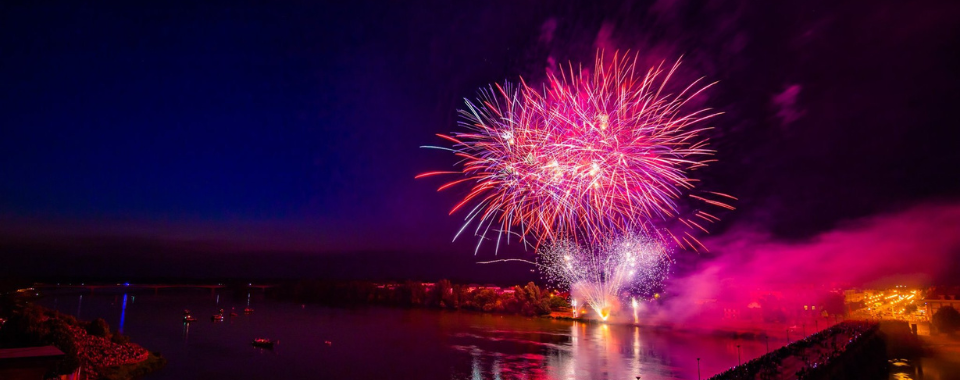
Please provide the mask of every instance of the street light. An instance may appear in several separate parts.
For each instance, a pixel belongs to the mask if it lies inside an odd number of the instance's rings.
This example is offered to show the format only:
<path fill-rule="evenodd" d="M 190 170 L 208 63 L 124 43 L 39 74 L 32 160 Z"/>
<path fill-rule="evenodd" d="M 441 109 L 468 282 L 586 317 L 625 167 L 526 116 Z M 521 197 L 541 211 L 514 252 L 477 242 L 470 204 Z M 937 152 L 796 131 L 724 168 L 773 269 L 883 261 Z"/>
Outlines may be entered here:
<path fill-rule="evenodd" d="M 700 359 L 698 356 L 697 361 L 698 379 L 699 380 L 700 380 L 701 376 L 700 367 Z"/>
<path fill-rule="evenodd" d="M 742 365 L 741 364 L 741 355 L 740 346 L 739 344 L 736 346 L 738 350 L 738 366 Z"/>
<path fill-rule="evenodd" d="M 789 328 L 786 329 L 786 334 L 787 342 L 789 345 L 790 341 L 789 332 Z"/>
<path fill-rule="evenodd" d="M 769 352 L 769 336 L 767 335 L 765 335 L 766 351 L 768 354 Z"/>

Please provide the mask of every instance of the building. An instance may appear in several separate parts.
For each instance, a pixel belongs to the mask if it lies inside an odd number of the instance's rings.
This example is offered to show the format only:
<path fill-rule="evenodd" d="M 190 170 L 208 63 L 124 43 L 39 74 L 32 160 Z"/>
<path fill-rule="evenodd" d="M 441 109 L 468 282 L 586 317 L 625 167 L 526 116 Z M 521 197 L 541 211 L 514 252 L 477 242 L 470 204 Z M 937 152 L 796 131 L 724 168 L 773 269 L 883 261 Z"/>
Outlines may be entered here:
<path fill-rule="evenodd" d="M 844 299 L 845 303 L 855 303 L 864 302 L 867 297 L 866 293 L 858 289 L 849 289 L 844 291 Z"/>
<path fill-rule="evenodd" d="M 928 290 L 926 299 L 924 301 L 926 314 L 929 319 L 942 307 L 949 305 L 960 312 L 960 287 L 935 287 Z"/>
<path fill-rule="evenodd" d="M 52 370 L 57 363 L 64 357 L 64 353 L 54 346 L 44 346 L 42 347 L 26 347 L 20 348 L 0 349 L 0 379 L 4 379 L 43 380 L 46 373 Z"/>

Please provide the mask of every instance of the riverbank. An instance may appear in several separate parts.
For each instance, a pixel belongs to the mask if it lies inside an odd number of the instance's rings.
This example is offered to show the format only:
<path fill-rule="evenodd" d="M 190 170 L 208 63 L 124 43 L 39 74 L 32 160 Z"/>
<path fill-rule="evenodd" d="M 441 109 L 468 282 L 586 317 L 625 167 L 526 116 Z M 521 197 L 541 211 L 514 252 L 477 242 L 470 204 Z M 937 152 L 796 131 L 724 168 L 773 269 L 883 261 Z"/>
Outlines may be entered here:
<path fill-rule="evenodd" d="M 531 317 L 551 314 L 552 310 L 571 307 L 564 297 L 530 282 L 523 286 L 502 287 L 494 285 L 455 284 L 446 279 L 431 283 L 408 281 L 397 283 L 379 283 L 359 281 L 343 282 L 316 280 L 299 280 L 277 285 L 265 291 L 267 297 L 278 300 L 334 306 L 363 305 L 376 305 L 397 307 L 454 310 L 465 310 L 499 314 L 511 314 Z"/>
<path fill-rule="evenodd" d="M 51 370 L 50 376 L 77 375 L 78 379 L 99 379 L 122 380 L 135 379 L 161 368 L 166 364 L 166 360 L 158 353 L 152 353 L 137 344 L 129 342 L 129 337 L 116 333 L 111 333 L 108 324 L 100 318 L 91 322 L 77 320 L 74 316 L 35 305 L 27 305 L 13 311 L 8 317 L 7 322 L 0 326 L 0 346 L 7 348 L 53 345 L 62 351 L 65 355 Z"/>
<path fill-rule="evenodd" d="M 785 342 L 791 342 L 829 328 L 845 320 L 827 317 L 800 321 L 793 323 L 772 323 L 743 320 L 714 320 L 690 319 L 683 322 L 671 322 L 657 321 L 648 323 L 642 318 L 636 322 L 613 318 L 606 321 L 582 316 L 576 317 L 569 316 L 569 312 L 555 312 L 541 317 L 556 320 L 573 321 L 581 323 L 631 326 L 651 330 L 669 330 L 678 332 L 737 339 L 754 340 L 781 340 L 781 344 Z"/>
<path fill-rule="evenodd" d="M 710 378 L 712 380 L 741 380 L 793 378 L 804 379 L 861 379 L 866 380 L 880 378 L 885 372 L 885 350 L 886 344 L 884 334 L 880 333 L 881 326 L 874 322 L 844 322 L 818 332 L 758 358 L 739 365 Z"/>
<path fill-rule="evenodd" d="M 159 353 L 149 352 L 147 358 L 140 362 L 112 367 L 104 368 L 99 377 L 104 380 L 124 380 L 139 379 L 148 374 L 161 369 L 167 365 L 167 359 L 160 355 Z"/>
<path fill-rule="evenodd" d="M 538 370 L 552 378 L 600 378 L 632 379 L 637 375 L 667 379 L 696 379 L 698 357 L 702 358 L 701 369 L 705 377 L 722 371 L 738 362 L 738 343 L 745 361 L 765 353 L 763 340 L 738 340 L 725 336 L 707 336 L 602 323 L 585 323 L 470 311 L 359 305 L 332 307 L 275 300 L 255 291 L 251 294 L 211 293 L 201 290 L 161 291 L 158 296 L 151 291 L 130 295 L 124 312 L 123 294 L 102 293 L 47 296 L 40 305 L 87 318 L 102 317 L 118 328 L 123 321 L 124 331 L 145 348 L 160 351 L 170 363 L 144 379 L 171 380 L 198 378 L 266 379 L 275 378 L 316 378 L 319 373 L 326 379 L 401 378 L 432 380 L 479 377 L 514 379 Z M 248 305 L 257 311 L 213 324 L 208 317 L 187 325 L 182 324 L 183 309 L 190 309 L 200 318 L 221 308 L 241 310 Z M 249 343 L 258 336 L 281 341 L 273 351 L 254 348 Z"/>

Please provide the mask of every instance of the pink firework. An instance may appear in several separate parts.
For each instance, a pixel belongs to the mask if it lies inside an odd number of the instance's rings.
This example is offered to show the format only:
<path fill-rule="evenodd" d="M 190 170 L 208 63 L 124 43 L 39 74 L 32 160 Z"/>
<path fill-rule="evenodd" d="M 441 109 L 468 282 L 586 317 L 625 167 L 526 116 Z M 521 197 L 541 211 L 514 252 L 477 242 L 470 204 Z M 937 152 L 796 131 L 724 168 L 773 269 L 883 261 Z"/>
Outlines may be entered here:
<path fill-rule="evenodd" d="M 481 92 L 477 102 L 467 100 L 460 125 L 468 131 L 439 136 L 453 143 L 452 151 L 462 159 L 459 171 L 432 172 L 421 174 L 418 178 L 438 174 L 457 174 L 463 177 L 441 186 L 440 191 L 462 183 L 472 184 L 472 189 L 450 212 L 469 207 L 465 223 L 458 235 L 474 224 L 476 236 L 484 237 L 495 231 L 498 240 L 515 235 L 538 246 L 545 241 L 574 240 L 588 243 L 601 241 L 612 231 L 641 231 L 662 237 L 666 234 L 681 247 L 702 246 L 688 230 L 678 235 L 656 227 L 656 222 L 677 218 L 690 229 L 706 230 L 702 224 L 718 220 L 712 215 L 699 211 L 690 218 L 680 218 L 676 200 L 694 187 L 695 180 L 688 176 L 689 172 L 711 162 L 703 121 L 717 115 L 708 109 L 687 111 L 687 103 L 713 84 L 700 86 L 700 79 L 672 94 L 666 85 L 679 65 L 679 61 L 668 69 L 658 65 L 641 74 L 636 68 L 637 58 L 616 55 L 607 63 L 599 53 L 593 72 L 561 67 L 561 75 L 550 75 L 541 92 L 522 82 L 518 87 L 495 85 Z M 724 203 L 703 196 L 692 196 L 698 200 L 720 207 L 731 208 Z"/>

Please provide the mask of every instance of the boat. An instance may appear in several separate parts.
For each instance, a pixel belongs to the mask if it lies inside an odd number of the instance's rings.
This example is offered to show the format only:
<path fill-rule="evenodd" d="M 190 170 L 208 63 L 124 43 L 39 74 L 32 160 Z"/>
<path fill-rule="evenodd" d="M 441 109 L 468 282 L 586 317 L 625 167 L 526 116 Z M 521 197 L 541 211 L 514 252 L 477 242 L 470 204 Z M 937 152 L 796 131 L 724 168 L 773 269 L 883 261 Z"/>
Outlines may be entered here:
<path fill-rule="evenodd" d="M 252 343 L 253 347 L 272 349 L 277 342 L 264 338 L 256 338 Z"/>
<path fill-rule="evenodd" d="M 214 322 L 221 322 L 225 319 L 224 318 L 222 314 L 216 314 L 212 316 L 211 319 Z"/>
<path fill-rule="evenodd" d="M 235 317 L 239 315 L 235 312 L 232 312 L 228 315 L 231 317 Z"/>
<path fill-rule="evenodd" d="M 183 321 L 186 323 L 197 321 L 198 320 L 194 317 L 190 315 L 186 315 L 183 317 Z"/>
<path fill-rule="evenodd" d="M 244 314 L 249 314 L 253 313 L 254 309 L 248 307 L 243 310 Z"/>

